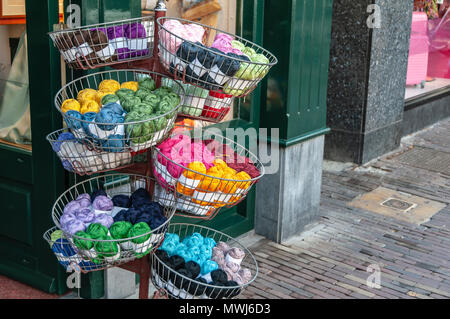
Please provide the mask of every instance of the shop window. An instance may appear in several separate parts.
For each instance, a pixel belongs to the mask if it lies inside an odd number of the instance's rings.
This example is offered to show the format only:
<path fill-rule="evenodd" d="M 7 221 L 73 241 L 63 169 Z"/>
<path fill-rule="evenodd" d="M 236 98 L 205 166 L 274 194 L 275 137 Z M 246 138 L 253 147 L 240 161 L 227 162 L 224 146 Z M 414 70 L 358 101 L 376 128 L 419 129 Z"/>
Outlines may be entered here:
<path fill-rule="evenodd" d="M 414 3 L 414 9 L 412 21 L 408 66 L 405 96 L 406 101 L 420 96 L 425 96 L 438 90 L 443 90 L 450 89 L 450 0 L 416 0 Z"/>

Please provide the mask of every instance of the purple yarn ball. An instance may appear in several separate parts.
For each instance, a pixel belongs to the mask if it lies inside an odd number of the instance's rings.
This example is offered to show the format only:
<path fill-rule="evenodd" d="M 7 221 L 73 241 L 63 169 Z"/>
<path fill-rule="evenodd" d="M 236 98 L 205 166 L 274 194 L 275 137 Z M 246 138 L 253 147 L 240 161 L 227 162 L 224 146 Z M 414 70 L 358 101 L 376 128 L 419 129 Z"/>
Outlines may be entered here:
<path fill-rule="evenodd" d="M 76 218 L 75 214 L 71 213 L 65 213 L 60 217 L 59 222 L 62 228 L 68 223 L 74 220 L 76 220 Z"/>
<path fill-rule="evenodd" d="M 83 208 L 90 207 L 91 205 L 91 201 L 89 199 L 83 198 L 76 201 L 79 202 L 81 208 Z"/>
<path fill-rule="evenodd" d="M 144 38 L 146 37 L 146 33 L 145 28 L 141 23 L 136 22 L 129 25 L 128 26 L 125 31 L 125 36 L 129 39 Z"/>
<path fill-rule="evenodd" d="M 110 211 L 113 209 L 114 205 L 111 199 L 106 196 L 100 195 L 95 198 L 92 204 L 93 208 L 96 210 L 106 211 Z"/>
<path fill-rule="evenodd" d="M 82 193 L 84 194 L 80 194 L 76 199 L 77 201 L 86 198 L 84 199 L 88 199 L 90 202 L 90 195 L 86 193 Z"/>
<path fill-rule="evenodd" d="M 69 213 L 74 213 L 82 207 L 78 201 L 71 201 L 65 206 L 64 210 L 64 214 Z"/>
<path fill-rule="evenodd" d="M 108 228 L 109 230 L 110 226 L 114 223 L 114 219 L 109 215 L 104 213 L 102 214 L 97 214 L 95 218 L 94 223 L 98 223 Z"/>
<path fill-rule="evenodd" d="M 84 231 L 86 228 L 85 224 L 81 221 L 77 219 L 76 219 L 69 222 L 62 227 L 63 230 L 68 233 L 72 235 L 79 231 Z"/>
<path fill-rule="evenodd" d="M 95 215 L 94 211 L 90 208 L 84 208 L 80 210 L 79 209 L 75 215 L 77 219 L 84 223 L 87 226 L 94 221 L 95 217 Z"/>

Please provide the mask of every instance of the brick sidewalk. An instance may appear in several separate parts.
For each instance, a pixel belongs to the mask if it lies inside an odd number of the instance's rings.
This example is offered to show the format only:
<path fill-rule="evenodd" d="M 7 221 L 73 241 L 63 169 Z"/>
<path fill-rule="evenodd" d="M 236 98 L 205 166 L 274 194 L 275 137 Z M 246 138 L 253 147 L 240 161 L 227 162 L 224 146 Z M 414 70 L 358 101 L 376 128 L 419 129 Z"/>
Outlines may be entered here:
<path fill-rule="evenodd" d="M 450 298 L 450 200 L 450 167 L 445 164 L 446 170 L 439 172 L 436 165 L 424 170 L 421 160 L 411 166 L 400 161 L 400 155 L 419 147 L 430 153 L 438 151 L 443 157 L 439 161 L 442 169 L 442 161 L 450 158 L 450 121 L 446 120 L 414 136 L 403 139 L 400 150 L 364 167 L 355 168 L 339 172 L 325 171 L 323 177 L 321 212 L 320 219 L 300 236 L 282 245 L 263 239 L 251 247 L 259 264 L 259 275 L 255 282 L 242 294 L 243 298 L 400 298 Z M 412 224 L 379 214 L 348 206 L 349 202 L 358 196 L 375 189 L 379 186 L 439 202 L 447 205 L 422 225 Z M 381 289 L 369 288 L 365 283 L 370 274 L 366 268 L 373 263 L 381 267 Z"/>

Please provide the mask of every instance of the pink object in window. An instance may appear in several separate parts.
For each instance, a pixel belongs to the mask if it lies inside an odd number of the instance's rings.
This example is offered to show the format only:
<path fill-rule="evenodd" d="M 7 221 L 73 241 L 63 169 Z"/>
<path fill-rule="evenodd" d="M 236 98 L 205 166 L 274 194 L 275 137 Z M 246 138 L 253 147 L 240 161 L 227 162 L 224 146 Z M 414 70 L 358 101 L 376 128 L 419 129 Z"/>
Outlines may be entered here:
<path fill-rule="evenodd" d="M 410 47 L 408 63 L 407 78 L 406 85 L 424 84 L 425 83 L 427 75 L 429 47 L 429 41 L 427 33 L 427 23 L 428 19 L 426 14 L 422 12 L 413 12 L 412 27 L 410 42 Z"/>
<path fill-rule="evenodd" d="M 430 48 L 430 53 L 428 67 L 428 76 L 440 78 L 450 78 L 450 9 L 447 7 L 447 11 L 441 19 L 429 20 Z"/>

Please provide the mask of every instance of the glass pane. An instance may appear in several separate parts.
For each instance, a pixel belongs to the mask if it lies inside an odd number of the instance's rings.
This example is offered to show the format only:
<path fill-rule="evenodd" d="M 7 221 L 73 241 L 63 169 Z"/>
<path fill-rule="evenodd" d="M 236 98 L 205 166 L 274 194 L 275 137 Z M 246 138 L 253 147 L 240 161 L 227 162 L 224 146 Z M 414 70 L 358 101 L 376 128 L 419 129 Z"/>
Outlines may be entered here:
<path fill-rule="evenodd" d="M 407 86 L 405 94 L 406 99 L 412 98 L 417 96 L 424 95 L 439 89 L 450 87 L 450 0 L 445 0 L 441 1 L 435 0 L 416 0 L 414 3 L 414 8 L 411 33 L 407 78 Z"/>

